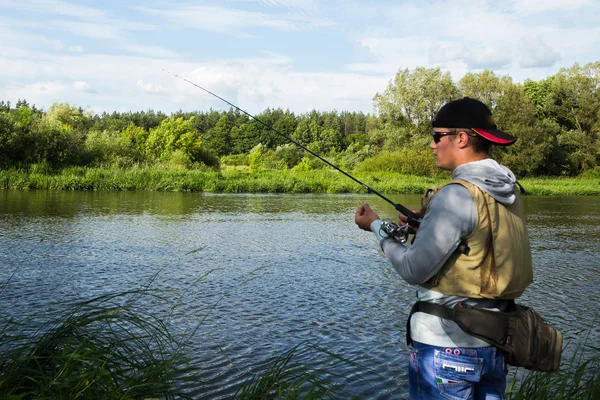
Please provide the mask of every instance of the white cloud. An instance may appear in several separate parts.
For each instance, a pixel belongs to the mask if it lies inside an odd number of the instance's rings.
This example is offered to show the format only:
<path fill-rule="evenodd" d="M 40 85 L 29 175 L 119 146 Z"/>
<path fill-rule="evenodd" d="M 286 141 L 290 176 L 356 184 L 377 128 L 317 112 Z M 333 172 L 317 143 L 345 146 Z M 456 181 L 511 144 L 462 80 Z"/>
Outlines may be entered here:
<path fill-rule="evenodd" d="M 8 87 L 0 89 L 0 95 L 3 95 L 3 99 L 8 99 L 14 101 L 21 99 L 27 100 L 31 104 L 37 104 L 38 106 L 47 107 L 55 102 L 59 102 L 64 95 L 69 89 L 62 83 L 54 81 L 40 81 L 23 85 L 9 85 Z"/>
<path fill-rule="evenodd" d="M 87 18 L 91 19 L 96 18 L 100 18 L 106 15 L 106 12 L 97 8 L 85 7 L 59 0 L 30 0 L 26 2 L 5 2 L 9 7 L 23 9 L 31 13 L 39 13 L 80 18 Z"/>
<path fill-rule="evenodd" d="M 516 0 L 513 4 L 514 10 L 520 13 L 535 14 L 547 11 L 564 10 L 573 10 L 588 4 L 592 4 L 593 0 Z"/>
<path fill-rule="evenodd" d="M 173 6 L 167 9 L 154 9 L 146 7 L 140 9 L 146 13 L 157 16 L 168 21 L 176 27 L 184 26 L 188 28 L 215 32 L 250 37 L 250 35 L 241 31 L 250 28 L 272 28 L 278 30 L 289 31 L 331 26 L 331 22 L 324 18 L 305 17 L 299 14 L 274 14 L 231 8 L 212 6 Z"/>
<path fill-rule="evenodd" d="M 522 38 L 522 44 L 519 49 L 521 54 L 520 59 L 520 66 L 524 68 L 536 68 L 551 67 L 555 65 L 561 58 L 560 54 L 549 47 L 544 42 L 539 36 L 534 36 L 532 37 L 526 37 Z"/>
<path fill-rule="evenodd" d="M 83 81 L 75 81 L 73 84 L 73 86 L 76 90 L 89 93 L 95 93 L 95 92 L 87 82 Z"/>
<path fill-rule="evenodd" d="M 179 56 L 176 52 L 156 46 L 135 44 L 125 44 L 121 47 L 132 54 L 152 57 L 165 58 L 173 58 Z"/>
<path fill-rule="evenodd" d="M 500 69 L 504 69 L 512 64 L 513 54 L 510 48 L 501 46 L 496 47 L 482 47 L 469 50 L 464 56 L 464 60 L 469 69 L 491 69 L 495 70 Z"/>
<path fill-rule="evenodd" d="M 576 8 L 565 8 L 566 3 L 552 0 L 539 12 L 529 3 L 500 3 L 489 0 L 458 0 L 451 5 L 443 1 L 421 2 L 410 0 L 395 3 L 347 1 L 319 2 L 315 0 L 263 0 L 229 1 L 205 0 L 200 7 L 190 2 L 171 5 L 161 2 L 144 3 L 140 0 L 87 7 L 56 0 L 27 2 L 37 7 L 25 16 L 26 4 L 0 2 L 0 101 L 22 98 L 43 107 L 59 101 L 106 111 L 150 108 L 167 112 L 210 108 L 227 109 L 227 105 L 188 84 L 162 72 L 162 68 L 174 71 L 252 112 L 261 112 L 267 107 L 289 108 L 295 112 L 305 112 L 313 108 L 370 111 L 374 94 L 383 90 L 399 69 L 420 67 L 439 67 L 458 81 L 465 73 L 488 68 L 501 75 L 508 74 L 516 81 L 542 79 L 575 62 L 596 61 L 600 42 L 600 29 L 590 16 L 599 6 L 590 1 L 576 0 Z M 565 23 L 578 17 L 583 24 Z M 241 36 L 251 40 L 235 40 Z"/>
<path fill-rule="evenodd" d="M 137 86 L 143 90 L 148 93 L 154 94 L 158 94 L 163 95 L 167 93 L 167 91 L 162 85 L 158 84 L 154 84 L 140 79 L 140 80 L 137 81 Z"/>
<path fill-rule="evenodd" d="M 48 21 L 48 25 L 54 28 L 60 29 L 73 34 L 79 36 L 97 39 L 118 39 L 123 37 L 122 31 L 118 26 L 110 25 L 102 23 L 73 21 L 71 20 L 54 20 Z"/>
<path fill-rule="evenodd" d="M 61 41 L 59 40 L 46 40 L 48 39 L 44 40 L 55 50 L 61 50 L 64 48 Z"/>

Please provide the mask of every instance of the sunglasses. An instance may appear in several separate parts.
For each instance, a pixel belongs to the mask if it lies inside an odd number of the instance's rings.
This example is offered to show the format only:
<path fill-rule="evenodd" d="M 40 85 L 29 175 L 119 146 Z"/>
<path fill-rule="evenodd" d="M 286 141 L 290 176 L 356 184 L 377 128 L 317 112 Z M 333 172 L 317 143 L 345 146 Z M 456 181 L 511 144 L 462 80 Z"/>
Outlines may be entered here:
<path fill-rule="evenodd" d="M 442 137 L 447 136 L 453 136 L 458 134 L 458 132 L 438 132 L 434 131 L 432 134 L 433 140 L 437 145 L 441 140 Z"/>
<path fill-rule="evenodd" d="M 478 135 L 472 133 L 466 132 L 463 130 L 459 130 L 461 131 L 443 132 L 433 131 L 432 135 L 434 143 L 438 144 L 443 136 L 453 136 L 457 135 L 461 132 L 465 132 L 468 136 L 470 136 L 474 137 Z"/>

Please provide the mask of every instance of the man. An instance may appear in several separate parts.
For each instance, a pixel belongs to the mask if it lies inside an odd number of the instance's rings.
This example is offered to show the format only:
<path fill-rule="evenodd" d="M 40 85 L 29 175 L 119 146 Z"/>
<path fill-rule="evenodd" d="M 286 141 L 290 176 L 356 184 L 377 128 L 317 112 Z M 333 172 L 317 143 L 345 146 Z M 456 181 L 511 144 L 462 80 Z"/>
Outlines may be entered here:
<path fill-rule="evenodd" d="M 488 157 L 491 144 L 509 145 L 515 142 L 516 138 L 497 129 L 489 109 L 480 101 L 466 97 L 446 104 L 439 111 L 433 123 L 433 139 L 430 145 L 438 167 L 452 171 L 452 182 L 441 188 L 430 200 L 412 245 L 408 246 L 389 238 L 382 230 L 378 215 L 365 203 L 358 208 L 354 220 L 361 229 L 374 232 L 387 258 L 405 281 L 418 286 L 417 300 L 451 307 L 464 304 L 496 311 L 505 311 L 510 299 L 519 297 L 532 280 L 532 266 L 530 246 L 525 224 L 521 199 L 516 189 L 516 179 L 511 171 Z M 412 341 L 409 365 L 409 386 L 411 399 L 453 398 L 468 399 L 500 399 L 504 397 L 507 370 L 503 355 L 488 343 L 464 332 L 455 322 L 422 312 L 416 312 L 409 317 L 409 330 Z M 400 215 L 401 224 L 407 217 Z"/>

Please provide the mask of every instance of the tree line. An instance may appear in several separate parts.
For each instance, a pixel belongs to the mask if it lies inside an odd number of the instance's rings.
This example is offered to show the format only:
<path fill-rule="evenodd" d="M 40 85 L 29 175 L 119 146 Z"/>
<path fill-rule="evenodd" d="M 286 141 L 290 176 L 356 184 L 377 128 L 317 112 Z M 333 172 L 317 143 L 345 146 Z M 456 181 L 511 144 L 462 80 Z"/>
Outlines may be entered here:
<path fill-rule="evenodd" d="M 431 122 L 439 108 L 448 101 L 465 96 L 479 99 L 491 108 L 498 127 L 519 137 L 516 144 L 506 148 L 494 148 L 492 156 L 509 167 L 519 176 L 576 176 L 582 174 L 600 175 L 600 61 L 581 66 L 576 64 L 540 81 L 515 82 L 508 76 L 499 76 L 489 70 L 467 74 L 457 82 L 437 68 L 400 69 L 382 93 L 374 94 L 374 114 L 358 112 L 317 111 L 296 115 L 291 110 L 267 109 L 255 117 L 346 169 L 369 171 L 381 170 L 423 175 L 436 174 L 428 145 L 431 135 Z M 94 166 L 127 168 L 138 166 L 217 169 L 227 166 L 247 167 L 252 171 L 271 169 L 309 170 L 325 167 L 322 163 L 268 128 L 237 110 L 178 112 L 168 115 L 159 111 L 118 112 L 95 114 L 65 103 L 57 103 L 44 111 L 22 100 L 13 105 L 9 102 L 0 101 L 0 168 L 34 168 L 51 171 L 70 166 Z"/>

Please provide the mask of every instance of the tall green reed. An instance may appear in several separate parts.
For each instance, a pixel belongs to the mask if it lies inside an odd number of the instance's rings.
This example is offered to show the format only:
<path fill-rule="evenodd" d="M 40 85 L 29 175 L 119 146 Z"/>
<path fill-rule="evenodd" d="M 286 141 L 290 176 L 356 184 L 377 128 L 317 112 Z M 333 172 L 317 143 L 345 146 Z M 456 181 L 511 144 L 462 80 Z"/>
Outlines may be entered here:
<path fill-rule="evenodd" d="M 107 191 L 130 190 L 177 191 L 231 193 L 366 193 L 366 189 L 331 169 L 307 170 L 268 170 L 251 173 L 243 170 L 227 169 L 221 171 L 172 168 L 144 167 L 114 168 L 69 167 L 55 173 L 32 170 L 0 170 L 0 188 L 9 189 L 97 190 Z M 381 193 L 408 193 L 421 194 L 427 189 L 435 185 L 439 186 L 450 181 L 449 175 L 434 174 L 430 177 L 407 175 L 396 172 L 357 170 L 354 176 Z M 520 181 L 530 195 L 600 195 L 600 185 L 598 179 L 592 178 L 527 178 Z"/>
<path fill-rule="evenodd" d="M 38 399 L 136 399 L 158 397 L 166 399 L 185 398 L 181 390 L 193 370 L 185 353 L 184 342 L 187 338 L 172 336 L 163 319 L 148 310 L 145 304 L 166 302 L 167 298 L 153 290 L 142 289 L 116 294 L 109 294 L 76 304 L 49 318 L 36 328 L 29 328 L 26 323 L 13 318 L 5 320 L 0 332 L 0 398 L 13 399 L 33 398 Z"/>
<path fill-rule="evenodd" d="M 578 345 L 573 353 L 567 360 L 563 360 L 559 371 L 552 373 L 547 373 L 517 369 L 513 373 L 511 382 L 507 391 L 507 400 L 595 400 L 600 399 L 600 348 L 589 344 L 589 337 L 593 328 L 590 328 L 582 343 Z M 569 346 L 565 347 L 563 354 L 568 350 Z"/>
<path fill-rule="evenodd" d="M 341 369 L 339 368 L 351 369 L 356 373 L 366 371 L 365 367 L 328 350 L 318 345 L 306 343 L 302 343 L 269 361 L 264 369 L 259 373 L 248 379 L 235 395 L 235 400 L 306 400 L 329 399 L 360 399 L 360 395 L 350 393 L 337 384 L 346 377 L 332 371 Z M 317 360 L 326 358 L 326 368 L 319 367 Z M 301 360 L 312 360 L 312 362 L 300 361 Z"/>

